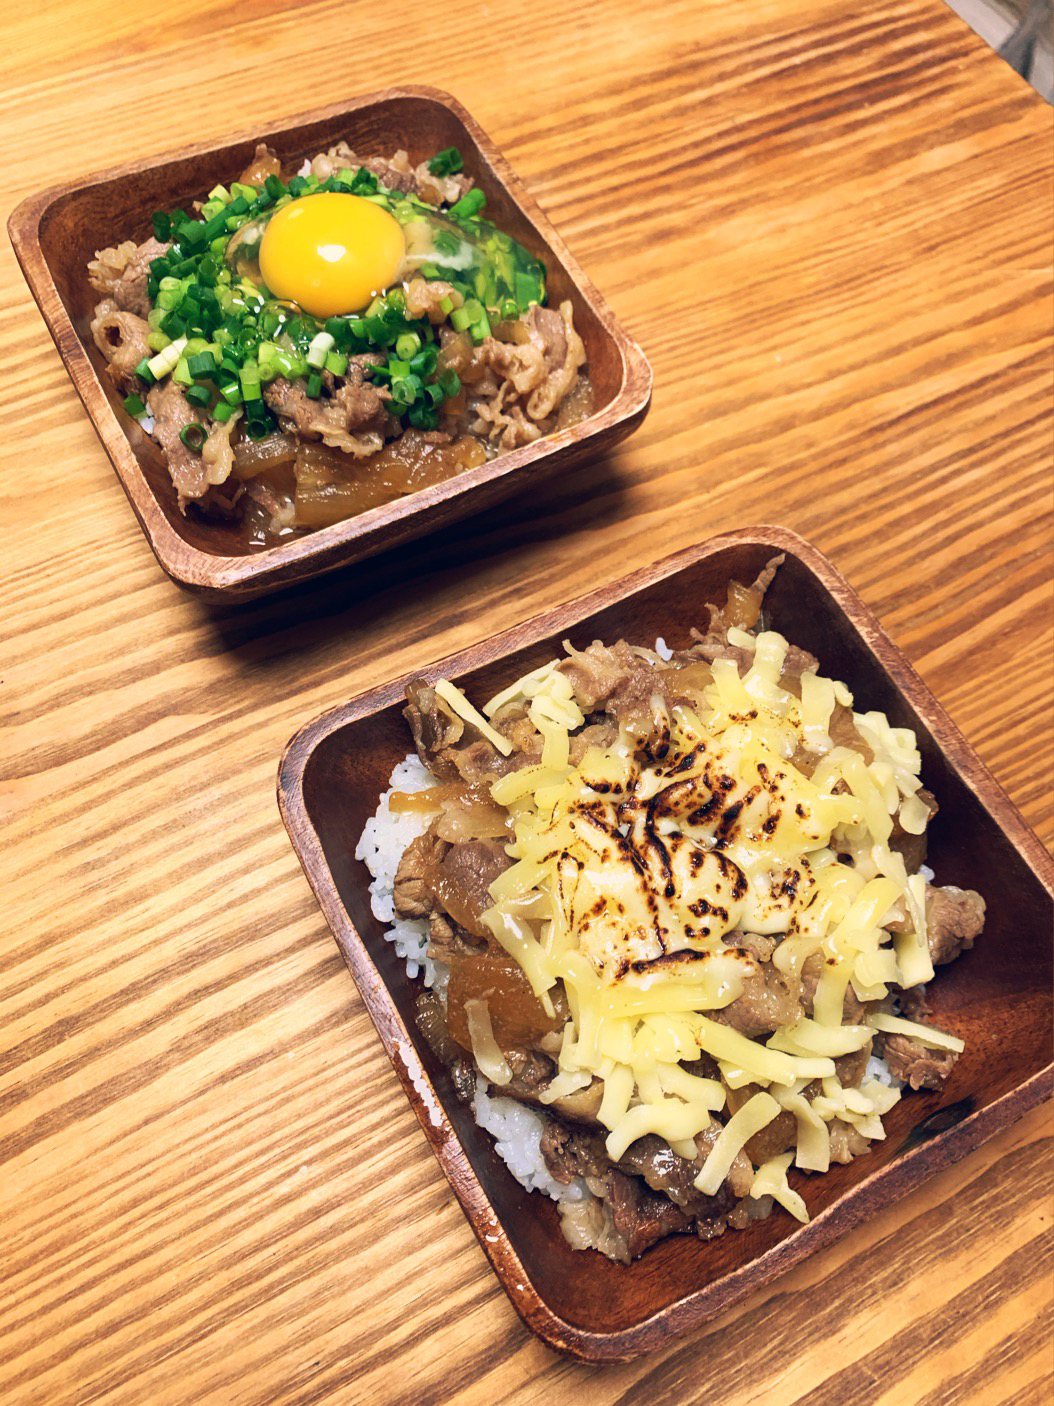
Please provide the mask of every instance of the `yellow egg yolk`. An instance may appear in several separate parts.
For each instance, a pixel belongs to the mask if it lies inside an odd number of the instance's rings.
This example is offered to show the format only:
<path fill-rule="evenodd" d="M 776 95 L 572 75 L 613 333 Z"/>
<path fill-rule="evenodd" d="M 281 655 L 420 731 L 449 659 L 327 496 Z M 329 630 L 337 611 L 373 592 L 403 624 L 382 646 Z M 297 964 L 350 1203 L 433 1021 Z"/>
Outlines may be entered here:
<path fill-rule="evenodd" d="M 391 214 L 374 203 L 348 193 L 325 192 L 296 199 L 276 212 L 267 225 L 260 244 L 259 257 L 260 272 L 268 289 L 277 298 L 293 301 L 311 315 L 321 318 L 357 312 L 367 307 L 374 296 L 397 280 L 406 249 L 401 227 Z"/>

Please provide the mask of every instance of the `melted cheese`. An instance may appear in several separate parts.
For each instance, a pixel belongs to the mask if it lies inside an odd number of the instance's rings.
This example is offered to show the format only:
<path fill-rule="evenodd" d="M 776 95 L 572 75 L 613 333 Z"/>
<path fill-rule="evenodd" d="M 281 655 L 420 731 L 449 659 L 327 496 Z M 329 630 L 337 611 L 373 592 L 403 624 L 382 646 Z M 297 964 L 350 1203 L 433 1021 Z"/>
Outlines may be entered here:
<path fill-rule="evenodd" d="M 808 672 L 800 678 L 800 697 L 782 686 L 787 641 L 770 631 L 754 637 L 737 630 L 735 643 L 753 657 L 742 676 L 733 659 L 720 659 L 667 715 L 658 689 L 646 705 L 647 719 L 624 726 L 610 747 L 591 747 L 572 765 L 571 736 L 586 721 L 567 676 L 554 661 L 531 672 L 484 705 L 488 718 L 517 703 L 541 734 L 541 759 L 497 781 L 491 794 L 513 817 L 512 866 L 495 881 L 486 922 L 502 946 L 516 958 L 549 1013 L 551 989 L 560 981 L 569 1007 L 551 1099 L 602 1080 L 599 1122 L 608 1129 L 607 1152 L 616 1160 L 638 1138 L 655 1132 L 688 1158 L 715 1113 L 725 1113 L 725 1088 L 756 1090 L 720 1131 L 695 1186 L 714 1195 L 747 1141 L 783 1110 L 795 1115 L 797 1151 L 768 1162 L 755 1176 L 753 1195 L 772 1195 L 801 1219 L 806 1208 L 785 1181 L 789 1163 L 820 1172 L 830 1164 L 828 1125 L 837 1117 L 874 1139 L 899 1092 L 875 1083 L 843 1090 L 833 1060 L 865 1048 L 874 1030 L 900 1030 L 946 1049 L 962 1043 L 893 1017 L 873 1016 L 864 1024 L 843 1024 L 843 1005 L 850 988 L 865 1001 L 933 976 L 926 943 L 924 884 L 888 846 L 895 822 L 917 834 L 929 815 L 918 795 L 919 754 L 911 731 L 893 728 L 881 713 L 853 714 L 865 751 L 832 743 L 832 717 L 853 704 L 846 685 Z M 739 998 L 758 963 L 738 942 L 742 932 L 777 938 L 773 968 L 794 980 L 814 954 L 823 959 L 812 1014 L 759 1042 L 711 1016 Z M 479 1019 L 472 1026 L 477 1055 L 503 1075 L 490 1032 Z M 463 717 L 499 736 L 465 701 L 440 694 Z M 684 1065 L 705 1056 L 718 1065 L 720 1080 L 690 1072 Z M 813 758 L 808 776 L 794 762 L 805 752 Z M 662 659 L 640 652 L 656 668 Z"/>

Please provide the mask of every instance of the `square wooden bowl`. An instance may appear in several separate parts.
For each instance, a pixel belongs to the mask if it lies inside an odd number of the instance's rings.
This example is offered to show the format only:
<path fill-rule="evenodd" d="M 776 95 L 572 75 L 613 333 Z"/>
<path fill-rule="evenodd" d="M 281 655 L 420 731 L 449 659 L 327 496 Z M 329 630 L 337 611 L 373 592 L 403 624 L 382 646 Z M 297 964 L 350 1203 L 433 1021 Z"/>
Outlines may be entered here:
<path fill-rule="evenodd" d="M 452 1089 L 451 1081 L 414 1025 L 414 987 L 369 907 L 368 872 L 352 853 L 394 765 L 412 748 L 402 715 L 406 677 L 371 691 L 302 728 L 284 754 L 279 777 L 280 807 L 298 856 L 435 1154 L 512 1302 L 528 1326 L 551 1346 L 587 1360 L 626 1360 L 704 1322 L 976 1147 L 1037 1103 L 1051 1088 L 1052 953 L 1050 944 L 1054 864 L 1003 793 L 868 610 L 824 557 L 790 531 L 767 527 L 717 538 L 434 665 L 426 677 L 454 679 L 477 704 L 532 667 L 561 654 L 564 637 L 580 648 L 597 639 L 686 646 L 691 625 L 705 625 L 703 603 L 722 600 L 729 578 L 749 582 L 777 552 L 787 557 L 765 599 L 766 618 L 774 628 L 818 657 L 822 672 L 846 681 L 860 710 L 882 709 L 897 726 L 913 727 L 921 749 L 924 781 L 940 800 L 927 859 L 941 883 L 978 888 L 989 904 L 986 927 L 975 948 L 939 972 L 928 992 L 938 1024 L 964 1037 L 966 1048 L 942 1093 L 908 1093 L 884 1120 L 888 1137 L 863 1157 L 820 1176 L 791 1175 L 810 1207 L 811 1221 L 802 1227 L 777 1208 L 770 1219 L 706 1243 L 684 1235 L 666 1239 L 627 1268 L 591 1251 L 573 1252 L 561 1236 L 553 1202 L 520 1189 Z"/>
<path fill-rule="evenodd" d="M 651 370 L 639 347 L 620 329 L 609 309 L 493 143 L 460 104 L 443 92 L 408 87 L 360 98 L 353 103 L 310 113 L 283 126 L 240 134 L 220 145 L 193 148 L 175 156 L 135 163 L 29 197 L 12 213 L 8 229 L 19 262 L 63 360 L 160 565 L 177 583 L 209 597 L 229 601 L 249 598 L 354 562 L 492 505 L 512 493 L 536 489 L 554 468 L 564 470 L 611 447 L 641 424 L 650 403 Z M 405 148 L 414 164 L 451 145 L 461 149 L 466 169 L 488 194 L 487 216 L 546 263 L 550 304 L 569 299 L 585 346 L 594 393 L 594 411 L 585 421 L 494 459 L 487 464 L 346 521 L 261 549 L 248 546 L 237 526 L 181 516 L 160 448 L 125 415 L 88 328 L 99 295 L 89 284 L 85 266 L 98 250 L 132 237 L 140 242 L 151 233 L 151 213 L 188 205 L 245 169 L 259 140 L 274 148 L 286 169 L 343 140 L 361 153 L 386 155 Z"/>

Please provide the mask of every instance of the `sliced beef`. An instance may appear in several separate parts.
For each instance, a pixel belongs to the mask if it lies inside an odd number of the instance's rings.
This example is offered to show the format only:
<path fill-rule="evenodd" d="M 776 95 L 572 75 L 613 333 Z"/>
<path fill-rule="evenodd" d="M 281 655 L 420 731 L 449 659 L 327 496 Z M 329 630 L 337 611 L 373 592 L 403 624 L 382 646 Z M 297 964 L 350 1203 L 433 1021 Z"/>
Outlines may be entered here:
<path fill-rule="evenodd" d="M 836 1117 L 828 1123 L 830 1158 L 832 1163 L 847 1164 L 855 1158 L 869 1151 L 870 1143 L 854 1126 Z"/>
<path fill-rule="evenodd" d="M 147 397 L 147 407 L 154 420 L 153 436 L 164 450 L 181 511 L 185 511 L 188 502 L 201 499 L 209 487 L 208 466 L 200 453 L 196 454 L 186 447 L 180 438 L 180 432 L 190 424 L 204 425 L 204 413 L 188 403 L 180 385 L 169 378 L 152 388 Z"/>
<path fill-rule="evenodd" d="M 556 1073 L 556 1063 L 540 1051 L 530 1049 L 504 1050 L 505 1057 L 513 1075 L 512 1081 L 498 1090 L 502 1095 L 530 1102 L 537 1102 L 538 1095 L 546 1089 Z"/>
<path fill-rule="evenodd" d="M 935 966 L 952 961 L 964 950 L 970 949 L 983 928 L 985 913 L 985 901 L 977 892 L 952 886 L 927 888 L 926 911 L 929 952 Z"/>
<path fill-rule="evenodd" d="M 443 1004 L 434 991 L 426 990 L 418 995 L 415 1002 L 415 1019 L 432 1051 L 449 1072 L 456 1095 L 461 1102 L 469 1102 L 474 1094 L 476 1085 L 475 1067 L 472 1060 L 466 1053 L 450 1036 Z"/>
<path fill-rule="evenodd" d="M 759 1166 L 769 1159 L 797 1146 L 797 1118 L 785 1109 L 745 1143 L 745 1151 L 752 1163 Z M 727 1103 L 730 1114 L 737 1113 L 760 1089 L 760 1085 L 748 1084 L 740 1088 L 727 1090 Z M 810 1097 L 818 1091 L 818 1086 L 809 1086 L 805 1097 Z"/>
<path fill-rule="evenodd" d="M 866 764 L 870 765 L 875 758 L 870 746 L 857 730 L 853 718 L 852 710 L 836 701 L 828 725 L 828 733 L 833 746 L 842 746 L 855 750 L 861 754 Z"/>
<path fill-rule="evenodd" d="M 476 418 L 471 428 L 505 450 L 534 441 L 551 428 L 553 416 L 579 380 L 579 372 L 586 360 L 584 346 L 574 327 L 571 304 L 565 301 L 558 311 L 533 305 L 515 328 L 516 334 L 510 341 L 489 335 L 475 351 L 449 338 L 444 344 L 443 364 L 449 364 L 470 388 L 469 411 Z"/>
<path fill-rule="evenodd" d="M 598 1129 L 597 1116 L 603 1096 L 603 1082 L 596 1078 L 586 1088 L 543 1104 L 539 1095 L 545 1092 L 557 1071 L 556 1063 L 537 1048 L 530 1051 L 504 1050 L 507 1061 L 515 1074 L 511 1082 L 496 1091 L 502 1095 L 515 1098 L 548 1114 L 556 1114 L 566 1122 Z M 528 1061 L 526 1065 L 521 1064 L 525 1057 Z"/>
<path fill-rule="evenodd" d="M 451 714 L 439 700 L 433 688 L 421 679 L 414 679 L 407 687 L 408 704 L 404 711 L 419 757 L 439 779 L 446 781 L 463 780 L 473 783 L 489 778 L 497 778 L 523 765 L 525 758 L 515 753 L 508 757 L 502 755 L 489 740 L 479 735 L 476 728 Z"/>
<path fill-rule="evenodd" d="M 434 896 L 427 877 L 442 858 L 449 846 L 429 830 L 412 840 L 404 851 L 399 863 L 394 882 L 394 906 L 397 913 L 404 918 L 425 917 L 432 913 L 435 905 Z"/>
<path fill-rule="evenodd" d="M 688 1231 L 692 1228 L 692 1219 L 666 1196 L 651 1190 L 638 1178 L 613 1171 L 610 1175 L 608 1198 L 611 1208 L 615 1229 L 625 1242 L 629 1258 L 634 1259 L 667 1235 Z"/>
<path fill-rule="evenodd" d="M 925 1089 L 938 1090 L 942 1088 L 958 1057 L 955 1051 L 930 1049 L 916 1039 L 900 1034 L 890 1034 L 884 1037 L 883 1054 L 894 1077 L 908 1083 L 914 1090 Z"/>
<path fill-rule="evenodd" d="M 732 1206 L 734 1199 L 726 1181 L 715 1196 L 705 1196 L 695 1188 L 694 1182 L 702 1170 L 704 1159 L 701 1154 L 693 1161 L 679 1155 L 658 1135 L 646 1135 L 630 1145 L 617 1164 L 620 1170 L 643 1178 L 650 1189 L 668 1197 L 688 1215 L 709 1218 L 726 1213 Z"/>
<path fill-rule="evenodd" d="M 814 673 L 818 670 L 819 662 L 812 654 L 792 644 L 788 648 L 781 667 L 781 684 L 786 688 L 790 681 L 799 681 L 803 673 Z M 797 693 L 798 689 L 792 689 L 788 690 Z"/>
<path fill-rule="evenodd" d="M 433 688 L 422 679 L 413 679 L 407 687 L 408 704 L 404 711 L 420 759 L 439 779 L 447 781 L 458 779 L 460 775 L 454 755 L 455 746 L 465 737 L 466 723 L 443 708 Z"/>
<path fill-rule="evenodd" d="M 915 874 L 925 862 L 927 853 L 927 834 L 925 829 L 921 834 L 915 834 L 905 831 L 897 813 L 893 819 L 893 826 L 889 841 L 890 848 L 902 855 L 907 874 Z M 937 814 L 939 807 L 933 794 L 924 788 L 920 788 L 916 793 L 919 800 L 926 806 L 929 813 L 927 823 Z M 863 751 L 863 744 L 857 743 L 857 749 Z"/>
<path fill-rule="evenodd" d="M 406 298 L 406 315 L 411 318 L 426 318 L 435 325 L 444 327 L 447 342 L 452 339 L 452 329 L 446 329 L 447 314 L 441 305 L 448 298 L 455 308 L 462 305 L 463 297 L 448 282 L 441 280 L 427 280 L 416 276 L 406 284 L 404 290 Z M 445 333 L 440 332 L 441 344 Z M 447 361 L 443 360 L 442 365 L 447 366 Z"/>
<path fill-rule="evenodd" d="M 526 403 L 527 414 L 535 422 L 546 420 L 556 409 L 576 381 L 579 370 L 586 361 L 584 346 L 573 325 L 570 302 L 565 302 L 556 310 L 533 305 L 523 319 L 528 331 L 529 343 L 542 354 L 542 378 L 531 392 Z"/>
<path fill-rule="evenodd" d="M 921 985 L 905 989 L 899 996 L 901 1013 L 908 1019 L 916 1022 L 925 1023 L 931 1012 L 925 986 Z"/>
<path fill-rule="evenodd" d="M 151 262 L 165 253 L 170 246 L 151 237 L 139 245 L 129 240 L 116 247 L 99 251 L 88 266 L 89 280 L 92 286 L 112 299 L 117 309 L 145 319 L 151 310 L 151 303 L 147 291 Z"/>
<path fill-rule="evenodd" d="M 418 184 L 413 170 L 410 166 L 405 151 L 397 151 L 391 159 L 380 157 L 369 157 L 362 164 L 377 177 L 381 184 L 391 191 L 403 194 L 418 194 Z"/>
<path fill-rule="evenodd" d="M 314 399 L 308 396 L 304 386 L 279 376 L 264 388 L 264 399 L 285 429 L 293 431 L 304 441 L 319 441 L 359 458 L 378 452 L 383 446 L 385 436 L 396 431 L 379 388 L 365 381 L 363 366 L 350 362 L 346 374 L 330 395 Z"/>
<path fill-rule="evenodd" d="M 127 391 L 137 386 L 135 368 L 143 358 L 152 356 L 147 341 L 150 329 L 146 321 L 135 313 L 118 309 L 112 299 L 105 299 L 98 306 L 90 327 L 94 341 L 107 361 L 107 371 L 117 388 Z"/>
<path fill-rule="evenodd" d="M 482 914 L 494 905 L 489 892 L 490 885 L 512 864 L 502 846 L 491 840 L 469 840 L 450 845 L 429 871 L 427 880 L 435 897 L 454 921 L 475 937 L 486 938 L 490 936 L 490 931 L 482 922 Z"/>
<path fill-rule="evenodd" d="M 569 759 L 572 766 L 579 765 L 588 750 L 594 747 L 600 750 L 605 750 L 612 746 L 618 737 L 619 730 L 617 720 L 607 718 L 599 722 L 589 722 L 570 738 Z"/>
<path fill-rule="evenodd" d="M 612 1167 L 605 1149 L 604 1132 L 570 1124 L 549 1115 L 541 1136 L 540 1149 L 547 1168 L 554 1179 L 567 1186 L 577 1177 L 605 1177 Z"/>
<path fill-rule="evenodd" d="M 311 172 L 323 181 L 345 169 L 356 172 L 363 166 L 377 176 L 378 180 L 388 189 L 402 193 L 416 194 L 430 204 L 453 203 L 474 185 L 472 178 L 460 173 L 447 177 L 438 177 L 429 171 L 427 161 L 422 162 L 415 168 L 411 167 L 407 153 L 403 150 L 396 151 L 391 158 L 371 157 L 361 160 L 346 142 L 341 141 L 325 153 L 317 155 L 311 163 Z"/>
<path fill-rule="evenodd" d="M 826 961 L 821 952 L 814 952 L 803 962 L 801 970 L 802 1004 L 807 1015 L 812 1016 L 816 989 Z M 847 987 L 843 1002 L 843 1024 L 859 1024 L 868 1007 L 858 999 L 850 982 Z"/>
<path fill-rule="evenodd" d="M 603 712 L 618 720 L 652 716 L 653 700 L 658 698 L 665 704 L 680 695 L 670 689 L 671 672 L 658 669 L 644 656 L 621 640 L 611 647 L 596 641 L 583 650 L 574 652 L 559 664 L 559 670 L 570 680 L 580 707 L 587 713 Z"/>
<path fill-rule="evenodd" d="M 796 1023 L 802 1012 L 802 985 L 792 977 L 785 976 L 767 960 L 759 960 L 744 946 L 746 960 L 742 994 L 727 1006 L 711 1013 L 711 1018 L 736 1029 L 751 1038 L 773 1032 L 781 1026 Z"/>
<path fill-rule="evenodd" d="M 860 1050 L 836 1057 L 834 1061 L 836 1075 L 844 1088 L 858 1087 L 864 1078 L 872 1049 L 873 1041 L 869 1040 Z"/>

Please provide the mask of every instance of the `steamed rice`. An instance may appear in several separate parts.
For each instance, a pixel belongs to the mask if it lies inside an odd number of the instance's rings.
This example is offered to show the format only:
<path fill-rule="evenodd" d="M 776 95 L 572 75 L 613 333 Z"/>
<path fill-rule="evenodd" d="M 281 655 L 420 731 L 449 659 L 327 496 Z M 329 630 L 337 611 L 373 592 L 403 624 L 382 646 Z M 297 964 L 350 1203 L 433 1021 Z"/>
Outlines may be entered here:
<path fill-rule="evenodd" d="M 388 790 L 381 795 L 376 813 L 366 823 L 354 856 L 365 864 L 373 877 L 368 889 L 374 917 L 386 925 L 384 936 L 404 962 L 409 979 L 421 978 L 426 986 L 443 994 L 448 976 L 447 968 L 427 955 L 429 935 L 428 920 L 399 918 L 394 909 L 394 882 L 400 859 L 409 842 L 425 832 L 437 812 L 392 812 L 389 801 L 393 792 L 416 793 L 438 785 L 437 780 L 413 752 L 393 769 Z M 517 1181 L 529 1191 L 537 1189 L 557 1201 L 576 1202 L 590 1195 L 580 1177 L 565 1187 L 549 1174 L 539 1148 L 545 1119 L 515 1099 L 487 1095 L 487 1081 L 479 1074 L 471 1106 L 476 1123 L 495 1138 L 495 1149 Z"/>

